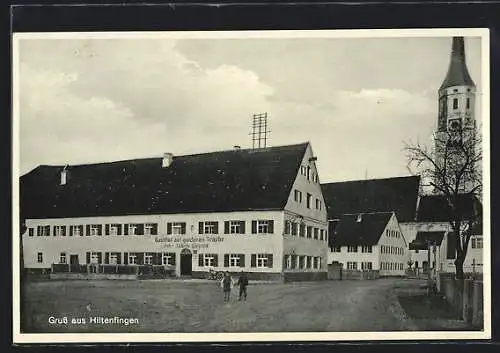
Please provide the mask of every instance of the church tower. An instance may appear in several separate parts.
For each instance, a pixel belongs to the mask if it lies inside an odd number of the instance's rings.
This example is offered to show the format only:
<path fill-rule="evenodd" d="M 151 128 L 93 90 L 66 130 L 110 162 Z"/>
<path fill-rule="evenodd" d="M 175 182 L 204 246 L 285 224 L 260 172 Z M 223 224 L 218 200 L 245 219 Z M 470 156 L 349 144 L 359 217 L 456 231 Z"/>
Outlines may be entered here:
<path fill-rule="evenodd" d="M 462 139 L 468 136 L 473 136 L 476 127 L 475 114 L 475 109 L 476 87 L 467 69 L 464 42 L 464 37 L 453 37 L 452 44 L 451 56 L 447 73 L 438 91 L 439 103 L 438 121 L 435 141 L 436 159 L 439 164 L 444 163 L 446 149 L 450 150 L 448 141 L 455 131 L 457 136 Z M 465 182 L 461 187 L 461 192 L 466 192 L 468 187 Z M 448 143 L 447 147 L 444 146 Z"/>

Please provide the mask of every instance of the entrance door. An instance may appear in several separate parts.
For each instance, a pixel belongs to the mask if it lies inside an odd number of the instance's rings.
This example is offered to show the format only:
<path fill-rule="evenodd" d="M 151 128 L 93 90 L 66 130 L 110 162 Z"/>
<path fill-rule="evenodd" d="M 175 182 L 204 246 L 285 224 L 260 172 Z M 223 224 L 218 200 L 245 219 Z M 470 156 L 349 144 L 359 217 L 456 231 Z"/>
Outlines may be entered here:
<path fill-rule="evenodd" d="M 180 272 L 181 276 L 190 276 L 192 273 L 192 255 L 191 251 L 187 249 L 183 249 L 180 254 Z"/>
<path fill-rule="evenodd" d="M 79 268 L 79 259 L 77 254 L 71 254 L 70 257 L 70 271 L 73 272 L 77 272 Z"/>

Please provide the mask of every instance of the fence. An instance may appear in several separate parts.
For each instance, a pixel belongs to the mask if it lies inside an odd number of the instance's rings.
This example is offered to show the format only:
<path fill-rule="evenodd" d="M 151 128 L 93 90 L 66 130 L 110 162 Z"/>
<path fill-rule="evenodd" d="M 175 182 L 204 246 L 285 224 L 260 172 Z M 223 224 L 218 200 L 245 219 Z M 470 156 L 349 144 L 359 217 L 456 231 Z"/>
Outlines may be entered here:
<path fill-rule="evenodd" d="M 483 308 L 483 284 L 482 279 L 473 278 L 473 276 L 469 274 L 464 280 L 455 279 L 454 274 L 448 273 L 441 273 L 438 280 L 439 292 L 446 297 L 447 300 L 456 311 L 456 317 L 457 319 L 466 321 L 476 327 L 482 327 L 484 315 Z"/>
<path fill-rule="evenodd" d="M 153 265 L 114 265 L 92 264 L 84 265 L 76 264 L 52 264 L 51 269 L 51 274 L 61 274 L 65 273 L 70 274 L 90 274 L 94 277 L 101 275 L 134 275 L 139 278 L 163 278 L 170 277 L 175 275 L 175 269 L 169 266 Z"/>

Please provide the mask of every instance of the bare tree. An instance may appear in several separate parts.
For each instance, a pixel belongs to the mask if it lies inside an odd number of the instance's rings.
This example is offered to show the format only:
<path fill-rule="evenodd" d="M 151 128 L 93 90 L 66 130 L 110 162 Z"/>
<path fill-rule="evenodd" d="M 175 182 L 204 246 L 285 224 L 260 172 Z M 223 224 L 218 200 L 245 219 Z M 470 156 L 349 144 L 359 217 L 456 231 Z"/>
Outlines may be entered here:
<path fill-rule="evenodd" d="M 434 136 L 434 145 L 427 145 L 419 143 L 406 143 L 404 148 L 408 163 L 408 170 L 413 174 L 420 174 L 424 193 L 430 191 L 442 195 L 449 209 L 444 211 L 448 216 L 447 220 L 451 226 L 455 248 L 455 260 L 456 278 L 464 279 L 464 271 L 463 266 L 467 253 L 468 246 L 473 230 L 481 220 L 482 213 L 480 207 L 480 203 L 482 192 L 482 172 L 480 163 L 482 160 L 481 137 L 476 128 L 462 128 L 460 123 L 444 131 L 437 132 Z"/>

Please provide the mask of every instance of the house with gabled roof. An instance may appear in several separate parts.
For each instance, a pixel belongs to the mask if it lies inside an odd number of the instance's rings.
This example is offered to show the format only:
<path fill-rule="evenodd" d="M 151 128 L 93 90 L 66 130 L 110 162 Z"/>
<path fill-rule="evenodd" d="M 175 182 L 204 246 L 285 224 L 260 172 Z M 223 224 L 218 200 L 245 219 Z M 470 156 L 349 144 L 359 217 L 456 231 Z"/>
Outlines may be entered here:
<path fill-rule="evenodd" d="M 39 166 L 20 178 L 20 215 L 26 230 L 22 236 L 24 267 L 33 271 L 52 271 L 55 266 L 66 268 L 68 272 L 78 271 L 83 267 L 97 273 L 111 271 L 110 267 L 171 266 L 177 276 L 205 277 L 209 270 L 248 273 L 250 278 L 259 279 L 301 280 L 326 278 L 327 246 L 327 217 L 312 146 L 308 143 L 255 149 L 240 149 L 181 156 L 166 153 L 162 158 L 149 158 L 103 163 L 75 165 Z M 299 229 L 307 229 L 308 233 L 292 234 L 291 224 L 299 225 Z M 301 264 L 292 266 L 291 258 L 300 259 Z"/>
<path fill-rule="evenodd" d="M 344 277 L 349 277 L 359 271 L 372 271 L 376 274 L 371 278 L 377 278 L 381 276 L 401 276 L 405 274 L 406 264 L 408 256 L 407 251 L 407 244 L 399 226 L 395 212 L 374 212 L 370 213 L 344 214 L 329 222 L 329 232 L 330 236 L 329 245 L 331 251 L 329 255 L 329 263 L 341 263 Z"/>

